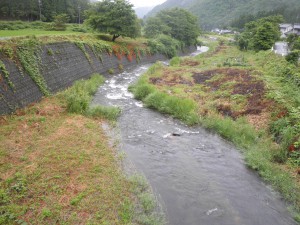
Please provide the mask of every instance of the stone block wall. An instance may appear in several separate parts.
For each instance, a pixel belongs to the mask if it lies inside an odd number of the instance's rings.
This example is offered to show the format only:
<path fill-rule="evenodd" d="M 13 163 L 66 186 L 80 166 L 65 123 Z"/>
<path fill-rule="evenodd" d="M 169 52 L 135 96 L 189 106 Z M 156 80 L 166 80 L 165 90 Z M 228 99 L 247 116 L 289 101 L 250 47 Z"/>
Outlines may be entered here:
<path fill-rule="evenodd" d="M 119 59 L 116 56 L 105 53 L 102 54 L 101 59 L 95 55 L 91 49 L 87 46 L 85 46 L 87 55 L 73 43 L 56 43 L 54 44 L 49 44 L 42 47 L 41 60 L 41 66 L 40 70 L 46 82 L 48 88 L 53 94 L 70 86 L 77 80 L 82 79 L 88 79 L 93 73 L 98 73 L 104 76 L 108 76 L 109 75 L 108 71 L 112 69 L 117 73 L 120 72 L 120 64 L 125 69 L 139 65 L 136 60 L 129 61 L 126 57 Z M 43 96 L 38 87 L 33 81 L 29 75 L 22 71 L 16 63 L 0 54 L 0 60 L 3 61 L 9 73 L 9 79 L 14 84 L 14 88 L 11 88 L 3 77 L 0 77 L 0 115 L 12 113 L 18 108 L 22 108 L 32 103 L 39 101 Z M 139 64 L 155 62 L 159 60 L 166 60 L 165 56 L 161 54 L 156 54 L 154 55 L 141 57 Z M 190 47 L 182 54 L 186 54 L 195 50 L 195 47 Z"/>

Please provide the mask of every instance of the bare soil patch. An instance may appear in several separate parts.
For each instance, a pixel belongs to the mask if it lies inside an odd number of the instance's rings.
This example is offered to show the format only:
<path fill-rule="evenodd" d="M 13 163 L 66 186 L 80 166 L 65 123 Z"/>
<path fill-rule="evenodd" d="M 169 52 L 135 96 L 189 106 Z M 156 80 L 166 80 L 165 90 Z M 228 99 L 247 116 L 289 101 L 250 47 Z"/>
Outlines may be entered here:
<path fill-rule="evenodd" d="M 193 83 L 191 80 L 187 80 L 189 79 L 183 77 L 182 74 L 186 73 L 187 71 L 183 69 L 179 69 L 175 71 L 171 71 L 167 69 L 164 69 L 163 72 L 163 76 L 159 77 L 153 77 L 149 79 L 150 83 L 160 86 L 164 85 L 169 86 L 174 86 L 180 84 L 184 84 L 192 87 Z"/>

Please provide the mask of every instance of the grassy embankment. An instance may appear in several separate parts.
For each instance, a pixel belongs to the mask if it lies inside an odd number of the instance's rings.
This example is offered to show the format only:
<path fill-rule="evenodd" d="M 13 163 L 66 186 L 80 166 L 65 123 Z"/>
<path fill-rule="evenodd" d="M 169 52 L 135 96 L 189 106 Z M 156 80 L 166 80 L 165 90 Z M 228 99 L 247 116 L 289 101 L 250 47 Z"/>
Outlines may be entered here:
<path fill-rule="evenodd" d="M 65 31 L 61 31 L 49 30 L 49 27 L 51 23 L 42 22 L 38 21 L 33 22 L 15 21 L 0 21 L 0 37 L 14 37 L 18 36 L 37 35 L 37 36 L 42 35 L 58 35 L 75 34 L 86 33 L 91 31 L 83 25 L 73 24 L 67 24 L 66 30 Z"/>
<path fill-rule="evenodd" d="M 170 67 L 166 67 L 158 63 L 151 67 L 147 73 L 130 89 L 138 99 L 143 100 L 146 106 L 171 115 L 191 125 L 199 124 L 218 133 L 223 137 L 233 142 L 244 153 L 246 162 L 250 167 L 256 170 L 264 179 L 272 184 L 274 188 L 280 192 L 288 202 L 292 204 L 298 213 L 300 212 L 300 181 L 299 177 L 300 157 L 299 141 L 300 135 L 300 94 L 299 87 L 300 81 L 299 68 L 286 62 L 285 59 L 270 52 L 242 52 L 226 40 L 221 41 L 203 40 L 210 47 L 210 51 L 194 58 L 172 58 Z M 295 218 L 299 221 L 300 217 L 295 213 Z"/>
<path fill-rule="evenodd" d="M 127 178 L 121 170 L 115 146 L 110 146 L 108 139 L 101 127 L 106 118 L 113 119 L 118 115 L 120 109 L 97 106 L 90 109 L 89 104 L 92 96 L 103 81 L 101 76 L 95 75 L 88 81 L 79 81 L 71 88 L 54 96 L 44 99 L 39 103 L 19 111 L 14 115 L 0 117 L 0 224 L 136 224 L 163 224 L 161 216 L 154 212 L 156 204 L 143 177 L 137 175 Z"/>

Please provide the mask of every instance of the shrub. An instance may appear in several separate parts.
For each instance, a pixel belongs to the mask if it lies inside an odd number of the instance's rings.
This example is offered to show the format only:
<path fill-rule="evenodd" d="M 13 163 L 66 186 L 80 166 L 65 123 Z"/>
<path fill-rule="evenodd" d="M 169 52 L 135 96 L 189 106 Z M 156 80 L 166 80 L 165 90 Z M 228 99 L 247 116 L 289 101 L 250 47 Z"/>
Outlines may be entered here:
<path fill-rule="evenodd" d="M 88 116 L 103 118 L 111 120 L 116 120 L 120 114 L 121 113 L 121 109 L 117 107 L 99 106 L 96 106 L 89 108 L 86 114 Z"/>
<path fill-rule="evenodd" d="M 169 58 L 175 57 L 177 54 L 177 53 L 181 48 L 181 43 L 177 40 L 174 39 L 169 36 L 165 35 L 159 35 L 156 39 L 152 39 L 148 40 L 148 45 L 152 54 L 159 53 L 166 55 Z"/>
<path fill-rule="evenodd" d="M 150 94 L 155 91 L 155 89 L 152 85 L 148 84 L 144 83 L 146 84 L 143 84 L 139 85 L 133 87 L 135 88 L 131 88 L 128 90 L 132 90 L 134 94 L 134 97 L 139 100 L 142 100 Z"/>
<path fill-rule="evenodd" d="M 181 58 L 179 57 L 173 57 L 170 61 L 170 66 L 179 66 L 181 62 Z"/>
<path fill-rule="evenodd" d="M 91 79 L 84 81 L 78 81 L 70 88 L 66 91 L 64 95 L 67 102 L 67 108 L 68 112 L 73 113 L 77 113 L 82 114 L 86 112 L 87 112 L 91 100 L 91 96 L 94 95 L 97 90 L 99 85 L 103 83 L 104 79 L 103 77 L 97 74 L 96 74 L 91 77 Z"/>
<path fill-rule="evenodd" d="M 53 22 L 49 28 L 51 30 L 62 31 L 66 30 L 66 23 L 68 22 L 69 18 L 67 14 L 59 14 L 54 17 L 54 21 Z"/>
<path fill-rule="evenodd" d="M 295 50 L 291 52 L 284 58 L 287 60 L 287 61 L 296 65 L 298 64 L 300 55 L 300 51 L 299 50 Z"/>

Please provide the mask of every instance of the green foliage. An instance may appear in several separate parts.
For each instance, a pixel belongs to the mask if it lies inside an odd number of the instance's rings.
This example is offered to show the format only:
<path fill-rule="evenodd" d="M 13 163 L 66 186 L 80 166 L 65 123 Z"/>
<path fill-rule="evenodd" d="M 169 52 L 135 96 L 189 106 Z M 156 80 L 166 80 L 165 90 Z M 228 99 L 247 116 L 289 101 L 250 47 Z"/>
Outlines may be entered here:
<path fill-rule="evenodd" d="M 25 29 L 30 27 L 30 25 L 31 24 L 20 21 L 1 21 L 0 26 L 0 30 L 16 30 Z"/>
<path fill-rule="evenodd" d="M 271 49 L 275 42 L 279 39 L 280 35 L 278 24 L 283 20 L 282 16 L 270 16 L 268 17 L 262 18 L 256 21 L 253 21 L 246 24 L 244 32 L 239 36 L 236 37 L 238 45 L 239 46 L 241 50 L 249 50 L 247 49 L 258 51 L 263 50 L 267 50 Z"/>
<path fill-rule="evenodd" d="M 104 0 L 93 5 L 93 8 L 87 12 L 87 24 L 91 26 L 95 30 L 113 35 L 113 41 L 120 36 L 129 37 L 134 38 L 140 35 L 141 29 L 140 24 L 138 20 L 132 5 L 128 2 L 124 0 Z"/>
<path fill-rule="evenodd" d="M 121 109 L 117 107 L 99 106 L 93 106 L 87 110 L 86 115 L 89 116 L 97 118 L 104 118 L 110 120 L 116 120 L 119 116 L 121 112 Z"/>
<path fill-rule="evenodd" d="M 109 74 L 111 75 L 115 73 L 114 69 L 112 68 L 111 67 L 108 71 Z"/>
<path fill-rule="evenodd" d="M 67 108 L 68 112 L 73 113 L 85 114 L 88 110 L 92 95 L 94 95 L 97 90 L 99 85 L 100 85 L 104 82 L 104 78 L 102 76 L 95 74 L 89 80 L 85 81 L 76 81 L 75 84 L 64 93 L 64 96 L 67 102 Z"/>
<path fill-rule="evenodd" d="M 170 66 L 179 66 L 181 62 L 181 58 L 179 57 L 174 57 L 170 60 L 170 64 L 169 62 Z"/>
<path fill-rule="evenodd" d="M 278 29 L 274 23 L 274 25 L 269 22 L 266 22 L 257 27 L 256 33 L 253 38 L 253 45 L 254 49 L 258 51 L 261 50 L 268 50 L 272 48 L 272 47 L 275 43 L 275 41 L 279 39 Z"/>
<path fill-rule="evenodd" d="M 87 111 L 91 99 L 89 95 L 80 87 L 79 83 L 78 83 L 74 85 L 74 89 L 75 91 L 70 92 L 66 95 L 67 105 L 68 112 L 82 114 Z"/>
<path fill-rule="evenodd" d="M 215 131 L 221 135 L 223 137 L 231 141 L 237 145 L 238 146 L 244 149 L 250 149 L 253 144 L 257 142 L 259 138 L 259 134 L 252 126 L 247 123 L 246 122 L 244 118 L 240 118 L 238 119 L 234 122 L 231 118 L 227 117 L 223 119 L 218 117 L 214 117 L 212 118 L 206 118 L 201 121 L 204 126 L 209 129 L 211 129 Z"/>
<path fill-rule="evenodd" d="M 198 123 L 199 121 L 199 117 L 197 114 L 197 108 L 196 104 L 193 100 L 187 99 L 182 99 L 178 97 L 171 96 L 167 94 L 157 91 L 154 92 L 150 94 L 144 99 L 143 100 L 147 107 L 156 109 L 161 112 L 164 113 L 172 115 L 175 118 L 181 119 L 189 125 L 193 125 Z"/>
<path fill-rule="evenodd" d="M 74 198 L 72 200 L 71 198 L 70 205 L 73 205 L 74 206 L 79 204 L 82 199 L 86 196 L 86 193 L 82 192 L 84 193 L 81 193 Z"/>
<path fill-rule="evenodd" d="M 52 217 L 50 216 L 52 216 L 52 212 L 47 208 L 43 208 L 41 214 L 42 214 L 42 218 Z"/>
<path fill-rule="evenodd" d="M 0 60 L 0 76 L 3 75 L 4 77 L 4 78 L 11 89 L 14 90 L 15 87 L 11 80 L 9 78 L 9 73 L 6 68 L 4 63 Z"/>
<path fill-rule="evenodd" d="M 126 199 L 123 203 L 122 208 L 119 213 L 119 216 L 123 224 L 127 224 L 131 222 L 133 220 L 134 212 L 134 207 L 132 203 L 129 199 Z"/>
<path fill-rule="evenodd" d="M 287 60 L 287 61 L 296 65 L 298 65 L 299 60 L 300 56 L 300 50 L 295 50 L 291 52 L 284 58 Z"/>
<path fill-rule="evenodd" d="M 86 50 L 85 46 L 85 42 L 81 41 L 77 41 L 73 43 L 84 53 L 84 54 L 89 63 L 91 63 L 91 58 L 87 51 Z"/>
<path fill-rule="evenodd" d="M 196 45 L 198 37 L 200 33 L 196 17 L 192 14 L 183 9 L 175 8 L 168 10 L 164 10 L 158 13 L 155 18 L 150 18 L 147 22 L 145 28 L 145 35 L 149 37 L 155 37 L 161 34 L 169 35 L 173 38 L 178 40 L 183 43 L 187 46 Z"/>
<path fill-rule="evenodd" d="M 155 7 L 147 16 L 149 17 L 154 15 L 164 9 L 170 9 L 176 7 L 183 8 L 196 15 L 201 27 L 207 30 L 210 30 L 214 28 L 233 27 L 243 28 L 245 24 L 263 17 L 280 14 L 284 16 L 286 22 L 293 23 L 299 22 L 299 18 L 300 2 L 297 0 L 284 0 L 286 1 L 278 0 L 228 0 L 224 1 L 216 0 L 167 0 L 165 3 Z"/>
<path fill-rule="evenodd" d="M 62 31 L 66 30 L 67 27 L 66 24 L 69 20 L 69 18 L 67 14 L 59 14 L 54 17 L 54 20 L 52 24 L 51 25 L 50 30 Z"/>
<path fill-rule="evenodd" d="M 37 0 L 14 0 L 12 1 L 1 1 L 0 6 L 0 19 L 5 19 L 18 20 L 18 19 L 26 21 L 32 21 L 39 20 L 40 16 L 39 14 L 41 8 L 41 17 L 42 21 L 46 21 L 48 22 L 53 21 L 54 16 L 61 14 L 67 14 L 73 23 L 79 23 L 78 19 L 79 9 L 82 13 L 89 8 L 90 0 L 76 0 L 76 3 L 72 0 L 67 0 L 54 2 L 51 0 L 42 0 L 41 2 L 42 4 L 40 9 Z"/>
<path fill-rule="evenodd" d="M 40 44 L 37 39 L 34 37 L 27 40 L 25 40 L 19 44 L 18 48 L 17 49 L 17 55 L 24 69 L 37 85 L 42 93 L 47 97 L 50 93 L 48 89 L 45 81 L 40 71 L 40 66 L 41 60 L 40 55 L 41 49 Z"/>
<path fill-rule="evenodd" d="M 177 53 L 181 48 L 181 43 L 177 40 L 174 39 L 169 36 L 161 34 L 162 35 L 157 36 L 157 38 L 153 39 L 149 39 L 147 44 L 152 54 L 159 53 L 166 55 L 169 58 L 175 57 L 177 54 Z"/>
<path fill-rule="evenodd" d="M 152 225 L 162 225 L 166 224 L 162 211 L 158 204 L 158 201 L 153 194 L 145 177 L 141 175 L 137 174 L 134 175 L 129 177 L 129 180 L 132 186 L 132 192 L 136 194 L 137 196 L 137 208 L 135 212 L 131 211 L 136 215 L 132 216 L 137 223 L 137 224 Z"/>
<path fill-rule="evenodd" d="M 142 100 L 146 105 L 147 107 L 156 109 L 161 112 L 172 115 L 175 118 L 181 119 L 188 124 L 191 125 L 198 123 L 199 119 L 197 113 L 197 108 L 196 104 L 193 100 L 178 98 L 180 97 L 171 96 L 165 93 L 159 91 L 155 89 L 155 87 L 147 83 L 146 76 L 145 74 L 135 85 L 130 87 L 129 90 L 132 91 L 136 99 Z"/>
<path fill-rule="evenodd" d="M 287 38 L 287 40 L 289 47 L 292 51 L 285 57 L 287 61 L 293 64 L 298 65 L 300 56 L 300 37 L 296 34 L 290 34 Z"/>
<path fill-rule="evenodd" d="M 171 31 L 171 28 L 167 25 L 163 23 L 159 17 L 149 17 L 151 18 L 147 19 L 147 22 L 144 29 L 145 35 L 146 37 L 153 38 L 159 35 L 159 34 L 163 34 L 170 35 Z"/>

